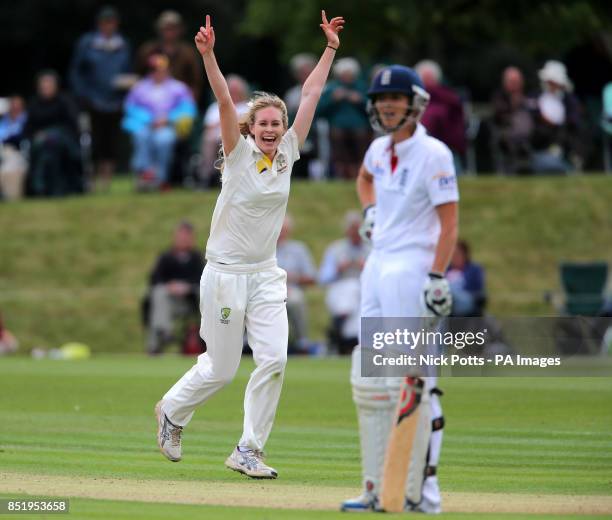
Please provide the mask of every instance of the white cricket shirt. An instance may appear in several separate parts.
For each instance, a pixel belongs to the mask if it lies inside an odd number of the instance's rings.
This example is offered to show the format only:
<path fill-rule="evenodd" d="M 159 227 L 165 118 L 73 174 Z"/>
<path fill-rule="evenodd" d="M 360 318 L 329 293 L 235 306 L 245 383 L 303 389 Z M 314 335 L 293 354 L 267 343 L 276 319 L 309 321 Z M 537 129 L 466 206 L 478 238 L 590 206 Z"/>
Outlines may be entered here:
<path fill-rule="evenodd" d="M 435 207 L 445 203 L 458 201 L 459 197 L 452 154 L 448 147 L 440 141 L 428 135 L 422 125 L 418 124 L 415 132 L 410 138 L 395 145 L 395 153 L 398 159 L 395 171 L 391 171 L 391 136 L 382 136 L 372 142 L 364 158 L 364 167 L 373 176 L 376 198 L 376 215 L 372 239 L 373 249 L 388 252 L 395 252 L 411 248 L 419 248 L 434 251 L 440 234 L 440 223 Z"/>
<path fill-rule="evenodd" d="M 264 154 L 260 151 L 251 137 L 241 137 L 233 150 L 225 159 L 222 177 L 222 188 L 216 203 L 212 219 L 211 228 L 206 250 L 206 258 L 210 261 L 227 264 L 254 264 L 275 258 L 277 240 L 284 220 L 290 187 L 290 179 L 293 163 L 299 158 L 298 137 L 291 127 L 283 136 L 271 166 Z"/>

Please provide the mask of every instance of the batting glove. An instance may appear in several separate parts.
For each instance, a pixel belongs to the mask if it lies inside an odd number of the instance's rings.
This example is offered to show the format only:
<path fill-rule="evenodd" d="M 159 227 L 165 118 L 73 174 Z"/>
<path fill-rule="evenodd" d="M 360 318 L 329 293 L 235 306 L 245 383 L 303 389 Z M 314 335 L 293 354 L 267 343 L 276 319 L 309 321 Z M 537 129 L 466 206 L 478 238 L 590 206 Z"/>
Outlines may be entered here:
<path fill-rule="evenodd" d="M 372 233 L 374 228 L 375 220 L 376 209 L 375 205 L 370 205 L 364 209 L 363 214 L 363 221 L 360 227 L 359 232 L 364 242 L 368 243 L 371 242 Z"/>
<path fill-rule="evenodd" d="M 449 316 L 452 306 L 452 296 L 449 284 L 442 274 L 430 272 L 423 292 L 425 307 L 435 316 Z"/>

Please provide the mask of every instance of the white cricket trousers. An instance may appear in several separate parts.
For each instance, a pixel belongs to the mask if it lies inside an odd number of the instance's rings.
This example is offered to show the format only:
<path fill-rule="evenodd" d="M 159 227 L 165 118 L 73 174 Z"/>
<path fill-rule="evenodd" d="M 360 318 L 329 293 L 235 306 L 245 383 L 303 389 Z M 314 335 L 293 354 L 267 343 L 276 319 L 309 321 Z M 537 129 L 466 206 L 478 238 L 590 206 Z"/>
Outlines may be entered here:
<path fill-rule="evenodd" d="M 245 393 L 243 435 L 238 445 L 262 451 L 271 431 L 280 395 L 287 358 L 288 326 L 286 307 L 287 290 L 286 285 L 286 272 L 277 266 L 275 259 L 258 264 L 248 265 L 228 265 L 208 262 L 204 269 L 200 284 L 200 308 L 202 316 L 200 333 L 207 345 L 207 352 L 199 356 L 197 362 L 164 396 L 164 410 L 170 421 L 179 426 L 184 426 L 190 421 L 197 406 L 205 402 L 214 394 L 233 379 L 240 363 L 245 326 L 256 367 L 250 377 Z"/>
<path fill-rule="evenodd" d="M 361 275 L 361 317 L 407 317 L 414 318 L 424 316 L 425 312 L 422 294 L 434 257 L 434 251 L 420 248 L 411 249 L 392 253 L 373 250 L 367 260 Z M 359 345 L 353 352 L 351 378 L 354 399 L 358 410 L 372 407 L 371 401 L 378 409 L 382 399 L 388 399 L 387 413 L 390 419 L 395 410 L 395 404 L 399 394 L 401 378 L 391 377 L 365 378 L 361 376 L 361 356 Z M 384 453 L 379 447 L 387 445 L 388 428 L 381 432 L 375 424 L 369 428 L 367 420 L 360 415 L 360 427 L 362 450 L 362 464 L 364 483 L 370 480 L 378 488 Z M 431 466 L 438 466 L 443 434 L 441 429 L 431 434 L 428 458 L 427 463 Z M 440 505 L 440 494 L 437 479 L 435 476 L 425 479 L 423 494 L 431 503 Z M 435 420 L 442 417 L 442 410 L 438 396 L 434 394 L 430 396 L 431 418 Z M 427 388 L 435 388 L 437 377 L 426 377 Z M 376 422 L 387 421 L 382 412 Z"/>

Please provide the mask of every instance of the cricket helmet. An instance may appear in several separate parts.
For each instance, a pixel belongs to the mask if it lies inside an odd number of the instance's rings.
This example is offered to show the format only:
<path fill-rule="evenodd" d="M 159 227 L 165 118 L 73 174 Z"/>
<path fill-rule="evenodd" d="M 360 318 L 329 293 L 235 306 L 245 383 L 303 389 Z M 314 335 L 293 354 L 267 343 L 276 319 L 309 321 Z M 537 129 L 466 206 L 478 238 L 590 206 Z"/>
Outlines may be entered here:
<path fill-rule="evenodd" d="M 369 99 L 367 108 L 371 124 L 375 130 L 387 133 L 393 132 L 408 122 L 415 124 L 419 121 L 427 106 L 430 97 L 417 73 L 411 68 L 400 65 L 392 65 L 383 68 L 376 74 L 367 93 Z M 379 115 L 374 105 L 377 96 L 385 93 L 399 93 L 407 96 L 409 100 L 409 105 L 404 116 L 398 125 L 392 128 L 387 128 L 381 123 Z"/>

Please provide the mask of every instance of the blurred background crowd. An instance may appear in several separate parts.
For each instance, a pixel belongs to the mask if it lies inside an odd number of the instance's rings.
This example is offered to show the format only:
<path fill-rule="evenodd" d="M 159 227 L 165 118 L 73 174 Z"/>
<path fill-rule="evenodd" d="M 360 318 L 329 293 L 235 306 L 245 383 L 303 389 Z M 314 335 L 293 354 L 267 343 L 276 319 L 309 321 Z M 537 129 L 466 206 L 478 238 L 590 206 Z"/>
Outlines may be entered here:
<path fill-rule="evenodd" d="M 245 17 L 226 32 L 222 28 L 230 22 L 228 10 L 211 2 L 184 2 L 183 11 L 149 8 L 137 31 L 130 29 L 139 10 L 130 3 L 120 9 L 85 2 L 89 20 L 67 25 L 75 34 L 68 51 L 64 35 L 43 52 L 35 52 L 9 75 L 0 87 L 0 140 L 3 144 L 0 189 L 4 200 L 28 196 L 54 196 L 106 189 L 116 171 L 132 174 L 136 190 L 166 190 L 173 186 L 207 189 L 219 183 L 215 168 L 219 146 L 218 110 L 204 81 L 202 64 L 190 37 L 198 27 L 198 18 L 189 16 L 196 7 L 208 8 L 219 22 L 219 56 L 239 113 L 243 111 L 253 90 L 267 89 L 283 95 L 293 117 L 299 101 L 300 86 L 316 63 L 318 46 L 305 39 L 302 52 L 291 54 L 293 39 L 259 38 L 257 50 L 243 57 L 225 49 L 229 46 L 244 47 L 243 38 L 257 40 L 257 32 L 249 29 L 270 7 L 270 1 L 235 2 L 236 12 Z M 310 179 L 354 179 L 372 134 L 366 111 L 368 81 L 381 65 L 396 60 L 414 66 L 431 94 L 431 102 L 422 120 L 429 133 L 445 142 L 453 152 L 459 174 L 494 172 L 501 174 L 565 174 L 590 170 L 611 170 L 608 136 L 612 128 L 612 39 L 603 14 L 597 24 L 579 14 L 588 8 L 593 16 L 598 14 L 598 2 L 568 2 L 574 11 L 573 26 L 580 34 L 555 47 L 555 35 L 541 28 L 537 50 L 529 54 L 518 43 L 480 39 L 479 18 L 488 14 L 485 6 L 474 9 L 472 39 L 482 46 L 476 55 L 469 47 L 449 49 L 443 35 L 424 33 L 418 51 L 402 51 L 406 41 L 397 40 L 391 50 L 370 49 L 371 41 L 359 48 L 350 36 L 336 62 L 295 176 Z M 451 30 L 454 26 L 453 0 L 437 9 Z M 23 35 L 32 25 L 21 28 L 20 38 L 4 34 L 24 47 Z M 353 32 L 364 22 L 347 14 Z M 55 2 L 40 4 L 52 16 Z M 466 59 L 476 57 L 483 62 L 469 65 Z M 131 24 L 123 23 L 124 11 Z M 398 2 L 382 2 L 389 8 Z"/>

